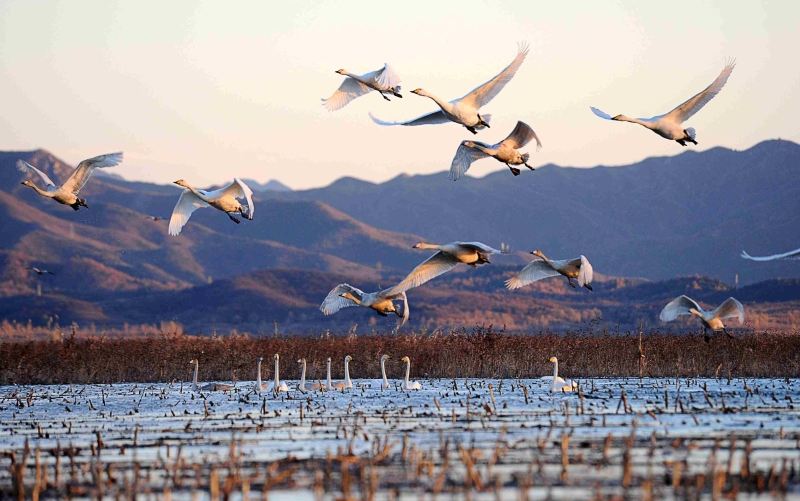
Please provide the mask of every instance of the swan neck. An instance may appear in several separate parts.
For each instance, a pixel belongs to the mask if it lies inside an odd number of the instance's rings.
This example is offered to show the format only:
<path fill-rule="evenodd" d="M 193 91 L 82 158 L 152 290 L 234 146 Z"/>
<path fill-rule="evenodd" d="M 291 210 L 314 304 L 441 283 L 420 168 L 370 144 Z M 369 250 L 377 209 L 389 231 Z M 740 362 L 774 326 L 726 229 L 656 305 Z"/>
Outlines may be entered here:
<path fill-rule="evenodd" d="M 345 385 L 348 387 L 352 386 L 352 385 L 349 374 L 349 361 L 345 360 Z"/>
<path fill-rule="evenodd" d="M 257 378 L 256 389 L 260 391 L 262 386 L 261 369 L 261 363 L 260 359 L 257 363 Z"/>
<path fill-rule="evenodd" d="M 442 99 L 435 95 L 426 92 L 425 94 L 420 94 L 431 99 L 441 108 L 444 110 L 449 109 L 453 106 L 448 102 L 442 100 Z"/>
<path fill-rule="evenodd" d="M 198 378 L 199 364 L 197 363 L 193 364 L 195 365 L 193 380 L 193 384 L 196 388 L 198 385 Z"/>
<path fill-rule="evenodd" d="M 555 360 L 554 364 L 553 383 L 552 388 L 554 391 L 557 387 L 558 367 L 558 362 L 556 361 Z"/>
<path fill-rule="evenodd" d="M 410 377 L 410 360 L 406 362 L 407 365 L 405 379 L 405 385 L 407 389 L 410 383 L 409 379 Z"/>
<path fill-rule="evenodd" d="M 279 385 L 279 360 L 275 359 L 275 384 L 276 392 Z"/>
<path fill-rule="evenodd" d="M 304 390 L 305 389 L 306 369 L 306 362 L 304 361 L 303 363 L 302 370 L 300 388 Z"/>
<path fill-rule="evenodd" d="M 195 188 L 187 184 L 183 185 L 188 189 L 195 195 L 202 200 L 207 201 L 207 197 L 198 192 Z"/>
<path fill-rule="evenodd" d="M 331 389 L 332 385 L 331 376 L 331 365 L 329 360 L 327 363 L 327 379 L 328 389 Z"/>
<path fill-rule="evenodd" d="M 419 246 L 420 249 L 422 249 L 441 250 L 441 246 L 436 244 L 420 243 Z"/>
<path fill-rule="evenodd" d="M 37 185 L 34 184 L 28 185 L 33 189 L 39 194 L 43 196 L 49 197 L 51 195 L 46 191 L 44 191 L 40 189 Z"/>
<path fill-rule="evenodd" d="M 383 379 L 385 386 L 388 386 L 388 381 L 385 369 L 385 360 L 382 360 L 381 363 L 381 370 Z"/>

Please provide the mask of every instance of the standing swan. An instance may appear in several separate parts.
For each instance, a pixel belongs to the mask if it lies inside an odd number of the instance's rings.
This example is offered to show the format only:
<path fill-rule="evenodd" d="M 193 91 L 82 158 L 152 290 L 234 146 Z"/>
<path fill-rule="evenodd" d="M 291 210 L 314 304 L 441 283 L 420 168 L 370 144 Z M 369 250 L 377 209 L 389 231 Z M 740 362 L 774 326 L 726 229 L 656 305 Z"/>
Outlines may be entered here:
<path fill-rule="evenodd" d="M 346 307 L 359 306 L 371 308 L 381 316 L 385 317 L 392 312 L 402 319 L 399 326 L 405 325 L 409 317 L 409 309 L 405 290 L 398 290 L 394 288 L 372 293 L 366 293 L 344 282 L 331 290 L 322 303 L 320 309 L 324 315 L 331 315 Z M 402 313 L 398 311 L 393 301 L 402 299 L 403 303 Z"/>
<path fill-rule="evenodd" d="M 630 118 L 623 115 L 611 116 L 596 108 L 590 107 L 592 112 L 599 117 L 609 120 L 637 123 L 651 130 L 655 133 L 664 138 L 678 142 L 682 146 L 686 146 L 686 141 L 697 145 L 695 128 L 683 128 L 682 123 L 690 118 L 714 97 L 718 94 L 726 83 L 735 66 L 735 60 L 728 60 L 724 68 L 715 81 L 704 90 L 683 103 L 668 113 L 650 118 Z"/>
<path fill-rule="evenodd" d="M 577 387 L 577 382 L 566 381 L 558 376 L 558 361 L 556 357 L 552 357 L 548 360 L 554 364 L 553 384 L 550 392 L 569 392 L 574 391 Z"/>
<path fill-rule="evenodd" d="M 102 168 L 115 166 L 122 162 L 123 156 L 122 152 L 102 155 L 82 161 L 62 186 L 56 186 L 46 174 L 24 161 L 18 160 L 16 167 L 22 172 L 37 174 L 45 184 L 46 190 L 39 189 L 30 179 L 20 184 L 30 187 L 44 197 L 51 198 L 64 205 L 68 205 L 76 211 L 81 207 L 88 208 L 86 200 L 76 197 L 88 180 L 95 168 Z"/>
<path fill-rule="evenodd" d="M 232 213 L 238 213 L 246 219 L 253 220 L 254 206 L 252 200 L 252 192 L 249 187 L 238 178 L 234 178 L 234 182 L 225 187 L 213 191 L 197 190 L 181 179 L 173 183 L 185 188 L 174 209 L 170 220 L 168 234 L 174 236 L 179 235 L 183 226 L 187 223 L 192 213 L 199 208 L 212 207 L 226 213 L 232 221 L 239 224 L 240 220 L 233 216 Z M 243 207 L 236 199 L 246 199 L 247 211 L 245 212 Z"/>
<path fill-rule="evenodd" d="M 521 170 L 511 165 L 524 165 L 531 170 L 536 170 L 527 163 L 529 157 L 528 153 L 520 154 L 517 150 L 528 144 L 531 140 L 535 139 L 537 144 L 537 151 L 541 148 L 542 144 L 533 129 L 523 122 L 518 121 L 516 126 L 509 136 L 502 141 L 493 145 L 476 141 L 463 141 L 460 145 L 452 162 L 448 178 L 454 181 L 459 180 L 467 171 L 473 162 L 484 158 L 491 157 L 508 166 L 514 176 L 518 176 Z"/>
<path fill-rule="evenodd" d="M 535 260 L 528 264 L 516 275 L 505 282 L 507 288 L 511 290 L 519 288 L 539 280 L 561 275 L 567 278 L 570 286 L 575 287 L 572 279 L 577 278 L 578 285 L 594 291 L 590 284 L 593 278 L 593 269 L 587 258 L 582 255 L 578 258 L 567 260 L 549 260 L 539 249 L 530 253 L 542 258 L 539 260 Z"/>
<path fill-rule="evenodd" d="M 198 383 L 199 361 L 198 359 L 192 359 L 189 363 L 194 365 L 194 375 L 192 384 L 192 388 L 196 391 L 204 390 L 205 391 L 225 391 L 234 389 L 235 386 L 216 383 L 211 383 L 201 386 Z"/>
<path fill-rule="evenodd" d="M 454 242 L 443 245 L 428 244 L 421 242 L 412 247 L 416 249 L 432 249 L 438 251 L 411 271 L 408 276 L 395 286 L 386 291 L 390 293 L 399 293 L 418 286 L 451 270 L 461 262 L 476 269 L 477 265 L 490 263 L 489 256 L 495 254 L 509 254 L 508 250 L 497 250 L 479 242 Z"/>
<path fill-rule="evenodd" d="M 751 256 L 743 250 L 740 257 L 751 260 L 756 261 L 768 261 L 785 259 L 790 260 L 800 260 L 800 248 L 792 251 L 781 254 L 777 254 L 768 256 L 763 256 L 755 257 Z"/>
<path fill-rule="evenodd" d="M 323 101 L 323 106 L 329 111 L 335 111 L 342 108 L 355 99 L 375 90 L 386 100 L 390 101 L 386 94 L 391 94 L 402 99 L 400 92 L 400 78 L 389 65 L 385 64 L 383 68 L 363 75 L 354 75 L 343 69 L 339 69 L 335 72 L 346 77 L 340 86 L 331 97 Z"/>
<path fill-rule="evenodd" d="M 421 384 L 416 381 L 412 383 L 409 381 L 410 373 L 410 360 L 408 356 L 405 356 L 400 360 L 406 362 L 407 365 L 405 378 L 404 381 L 404 388 L 407 390 L 417 390 L 421 389 Z"/>
<path fill-rule="evenodd" d="M 301 380 L 298 386 L 298 390 L 302 393 L 307 393 L 309 390 L 306 389 L 306 360 L 307 359 L 303 358 L 297 361 L 298 364 L 302 364 Z"/>
<path fill-rule="evenodd" d="M 261 368 L 263 357 L 257 357 L 257 377 L 255 385 L 255 391 L 258 393 L 269 390 L 270 384 L 262 384 L 261 372 Z"/>
<path fill-rule="evenodd" d="M 274 357 L 275 366 L 274 373 L 275 371 L 274 378 L 274 383 L 273 390 L 275 393 L 284 392 L 289 392 L 288 387 L 285 382 L 281 383 L 279 377 L 279 354 L 275 354 Z"/>
<path fill-rule="evenodd" d="M 385 354 L 381 356 L 380 363 L 381 368 L 382 378 L 381 388 L 386 388 L 386 389 L 390 388 L 390 385 L 386 375 L 385 364 L 387 360 L 391 359 L 390 355 Z"/>
<path fill-rule="evenodd" d="M 661 321 L 668 322 L 674 320 L 681 315 L 694 315 L 700 318 L 703 326 L 704 334 L 704 338 L 706 342 L 710 342 L 710 337 L 707 333 L 706 329 L 710 329 L 714 332 L 722 330 L 728 337 L 734 338 L 726 329 L 722 321 L 723 319 L 732 318 L 738 318 L 740 325 L 744 320 L 744 307 L 739 301 L 731 297 L 725 301 L 715 309 L 709 312 L 704 311 L 695 301 L 684 295 L 682 295 L 667 304 L 661 312 L 659 317 Z"/>
<path fill-rule="evenodd" d="M 334 384 L 331 389 L 336 390 L 352 389 L 353 385 L 349 373 L 349 363 L 354 359 L 349 355 L 347 355 L 344 360 L 344 366 L 345 380 Z M 329 374 L 329 386 L 331 385 L 330 380 L 330 371 Z"/>
<path fill-rule="evenodd" d="M 432 99 L 441 109 L 427 114 L 406 122 L 388 122 L 378 119 L 371 114 L 369 115 L 375 123 L 386 126 L 399 125 L 411 126 L 431 124 L 442 124 L 451 121 L 462 125 L 473 134 L 477 134 L 477 130 L 489 127 L 490 115 L 481 116 L 479 110 L 493 99 L 515 75 L 528 53 L 528 44 L 519 44 L 517 56 L 506 68 L 493 78 L 461 98 L 448 102 L 419 88 L 411 92 L 415 94 Z"/>

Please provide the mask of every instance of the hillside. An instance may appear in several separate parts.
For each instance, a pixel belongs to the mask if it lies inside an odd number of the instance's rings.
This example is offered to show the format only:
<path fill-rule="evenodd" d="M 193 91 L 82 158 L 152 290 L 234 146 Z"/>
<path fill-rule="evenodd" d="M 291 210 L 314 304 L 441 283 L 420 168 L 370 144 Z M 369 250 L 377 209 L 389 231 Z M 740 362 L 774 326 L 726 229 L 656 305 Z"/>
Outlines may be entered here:
<path fill-rule="evenodd" d="M 800 247 L 800 144 L 777 140 L 767 141 L 741 152 L 718 148 L 699 153 L 689 149 L 673 157 L 650 158 L 636 164 L 618 167 L 568 168 L 549 165 L 515 178 L 505 170 L 477 179 L 469 177 L 453 183 L 443 173 L 415 176 L 400 176 L 379 185 L 346 177 L 322 189 L 269 194 L 280 199 L 319 200 L 374 226 L 418 234 L 439 243 L 477 239 L 493 245 L 504 242 L 521 251 L 540 249 L 552 257 L 587 255 L 596 269 L 615 276 L 642 276 L 656 281 L 681 275 L 702 274 L 732 282 L 737 273 L 741 283 L 751 283 L 775 277 L 800 278 L 800 265 L 796 262 L 755 263 L 738 257 L 742 248 L 754 255 L 782 252 Z M 402 218 L 397 215 L 397 207 L 402 207 Z M 359 210 L 366 205 L 371 211 Z"/>

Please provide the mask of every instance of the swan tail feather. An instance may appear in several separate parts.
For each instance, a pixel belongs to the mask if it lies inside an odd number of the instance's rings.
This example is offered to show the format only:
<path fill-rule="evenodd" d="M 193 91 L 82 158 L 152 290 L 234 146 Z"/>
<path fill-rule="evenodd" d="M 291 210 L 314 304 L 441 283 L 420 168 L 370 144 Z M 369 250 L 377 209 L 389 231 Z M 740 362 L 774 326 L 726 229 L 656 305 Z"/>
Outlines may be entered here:
<path fill-rule="evenodd" d="M 526 153 L 522 154 L 522 159 L 523 163 L 527 163 L 530 157 L 530 155 L 529 153 Z"/>
<path fill-rule="evenodd" d="M 696 139 L 696 132 L 694 128 L 690 127 L 684 130 L 686 131 L 686 132 L 693 140 Z"/>

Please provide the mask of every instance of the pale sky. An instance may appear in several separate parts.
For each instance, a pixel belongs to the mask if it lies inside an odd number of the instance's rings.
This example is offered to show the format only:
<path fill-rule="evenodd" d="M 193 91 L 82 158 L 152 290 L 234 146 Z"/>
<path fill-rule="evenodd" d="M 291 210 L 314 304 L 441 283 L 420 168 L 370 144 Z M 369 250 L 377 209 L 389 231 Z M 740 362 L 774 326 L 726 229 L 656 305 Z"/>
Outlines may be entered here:
<path fill-rule="evenodd" d="M 102 1 L 36 2 L 0 0 L 0 150 L 46 149 L 70 163 L 102 153 L 124 150 L 125 162 L 113 171 L 126 178 L 166 183 L 182 178 L 200 187 L 237 177 L 280 181 L 295 189 L 322 186 L 346 175 L 377 182 L 405 173 L 418 174 L 447 170 L 460 141 L 473 135 L 455 124 L 414 127 L 380 127 L 369 120 L 368 111 L 385 120 L 405 120 L 437 109 L 432 101 L 409 93 L 418 86 L 449 100 L 460 97 L 498 73 L 516 56 L 517 41 L 527 41 L 532 49 L 516 76 L 482 112 L 493 114 L 492 127 L 475 138 L 490 143 L 503 139 L 520 119 L 532 126 L 545 145 L 538 155 L 531 146 L 533 165 L 552 163 L 568 166 L 621 165 L 654 156 L 678 154 L 683 148 L 636 125 L 603 121 L 591 114 L 589 105 L 613 114 L 647 117 L 667 112 L 711 83 L 723 68 L 725 56 L 736 57 L 737 66 L 722 92 L 684 125 L 696 128 L 700 150 L 719 145 L 742 150 L 766 139 L 781 138 L 800 142 L 800 65 L 798 61 L 800 1 L 545 2 L 437 1 L 361 2 L 270 2 Z M 404 98 L 386 102 L 375 93 L 357 99 L 340 111 L 329 113 L 320 105 L 343 81 L 334 71 L 341 67 L 358 74 L 380 68 L 387 61 L 402 78 Z M 487 159 L 473 165 L 469 173 L 478 177 L 506 166 Z"/>

